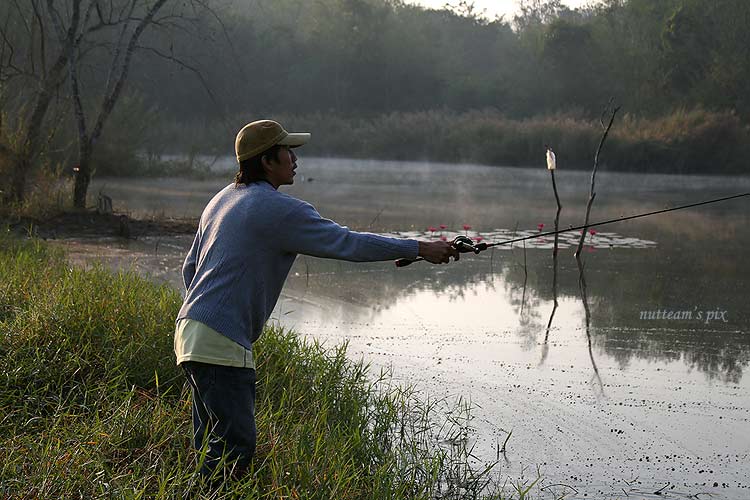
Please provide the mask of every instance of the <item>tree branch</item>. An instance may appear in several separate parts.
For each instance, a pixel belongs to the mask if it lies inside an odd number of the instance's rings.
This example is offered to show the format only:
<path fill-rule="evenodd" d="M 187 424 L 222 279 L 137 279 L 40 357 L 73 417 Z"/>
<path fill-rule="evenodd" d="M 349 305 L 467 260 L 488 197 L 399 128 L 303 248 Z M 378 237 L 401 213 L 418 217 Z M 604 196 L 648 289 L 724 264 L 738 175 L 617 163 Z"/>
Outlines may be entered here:
<path fill-rule="evenodd" d="M 166 54 L 153 47 L 139 46 L 135 48 L 152 53 L 158 57 L 177 64 L 181 67 L 186 69 L 193 73 L 200 81 L 202 86 L 215 106 L 220 106 L 205 78 L 199 69 L 170 54 Z"/>
<path fill-rule="evenodd" d="M 110 114 L 121 92 L 127 77 L 131 60 L 139 38 L 145 29 L 151 22 L 154 17 L 168 0 L 157 0 L 150 8 L 141 22 L 136 27 L 131 37 L 127 47 L 119 76 L 115 85 L 111 92 L 105 97 L 95 126 L 89 138 L 90 143 L 93 144 L 98 138 L 108 117 Z"/>
<path fill-rule="evenodd" d="M 42 75 L 42 79 L 46 78 L 47 74 L 46 65 L 46 32 L 45 28 L 39 8 L 38 4 L 38 0 L 32 0 L 31 4 L 33 9 L 35 18 L 39 27 L 40 35 L 40 60 Z"/>
<path fill-rule="evenodd" d="M 595 188 L 595 176 L 598 168 L 600 153 L 607 138 L 617 113 L 621 107 L 617 106 L 612 111 L 609 122 L 604 131 L 595 154 L 594 162 L 594 166 L 592 171 L 590 189 L 590 197 L 587 204 L 586 212 L 584 222 L 584 226 L 587 226 L 589 221 L 591 208 L 596 195 Z M 583 227 L 575 254 L 576 259 L 580 261 L 580 255 L 587 232 L 587 227 Z"/>
<path fill-rule="evenodd" d="M 76 31 L 72 28 L 77 27 L 80 14 L 80 0 L 77 0 L 73 6 L 73 13 L 71 25 L 67 41 L 69 53 L 69 61 L 68 65 L 71 84 L 71 97 L 73 101 L 74 113 L 78 129 L 79 141 L 79 148 L 88 144 L 86 122 L 82 104 L 78 75 L 78 44 L 75 42 L 81 38 L 74 36 Z M 90 8 L 87 13 L 90 13 Z"/>

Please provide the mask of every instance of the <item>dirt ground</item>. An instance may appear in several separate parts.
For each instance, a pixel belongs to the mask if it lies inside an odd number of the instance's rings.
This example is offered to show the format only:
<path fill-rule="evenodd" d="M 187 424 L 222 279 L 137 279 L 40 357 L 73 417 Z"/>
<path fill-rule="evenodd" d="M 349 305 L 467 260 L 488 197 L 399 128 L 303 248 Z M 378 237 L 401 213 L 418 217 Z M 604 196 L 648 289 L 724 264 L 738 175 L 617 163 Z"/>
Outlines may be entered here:
<path fill-rule="evenodd" d="M 197 227 L 198 219 L 190 218 L 181 219 L 164 217 L 149 219 L 136 219 L 124 214 L 101 214 L 94 211 L 72 211 L 60 213 L 47 219 L 41 219 L 26 217 L 0 216 L 0 228 L 5 227 L 10 231 L 18 235 L 39 237 L 45 240 L 49 239 L 91 237 L 120 237 L 130 239 L 136 239 L 140 237 L 173 235 L 194 233 Z"/>

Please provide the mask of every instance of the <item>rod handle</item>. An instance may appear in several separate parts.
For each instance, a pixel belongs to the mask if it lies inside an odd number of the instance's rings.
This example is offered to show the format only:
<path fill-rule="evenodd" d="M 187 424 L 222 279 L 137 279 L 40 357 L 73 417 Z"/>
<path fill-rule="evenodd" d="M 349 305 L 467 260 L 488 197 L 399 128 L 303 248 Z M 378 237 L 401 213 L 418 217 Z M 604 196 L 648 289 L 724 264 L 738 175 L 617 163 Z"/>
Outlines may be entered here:
<path fill-rule="evenodd" d="M 397 267 L 405 267 L 415 262 L 417 262 L 423 260 L 425 260 L 421 257 L 414 260 L 409 259 L 405 258 L 400 258 L 395 261 L 396 268 Z"/>

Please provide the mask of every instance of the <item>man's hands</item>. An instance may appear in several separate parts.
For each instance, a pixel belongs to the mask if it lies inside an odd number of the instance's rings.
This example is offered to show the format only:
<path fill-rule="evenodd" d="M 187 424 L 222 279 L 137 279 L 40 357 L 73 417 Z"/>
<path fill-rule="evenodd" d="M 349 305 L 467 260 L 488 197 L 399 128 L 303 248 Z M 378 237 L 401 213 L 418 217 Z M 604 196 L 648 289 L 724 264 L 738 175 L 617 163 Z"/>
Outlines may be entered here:
<path fill-rule="evenodd" d="M 450 257 L 453 257 L 455 261 L 459 260 L 459 252 L 449 242 L 443 241 L 439 241 L 429 242 L 419 241 L 419 248 L 418 255 L 431 263 L 435 264 L 450 263 Z"/>

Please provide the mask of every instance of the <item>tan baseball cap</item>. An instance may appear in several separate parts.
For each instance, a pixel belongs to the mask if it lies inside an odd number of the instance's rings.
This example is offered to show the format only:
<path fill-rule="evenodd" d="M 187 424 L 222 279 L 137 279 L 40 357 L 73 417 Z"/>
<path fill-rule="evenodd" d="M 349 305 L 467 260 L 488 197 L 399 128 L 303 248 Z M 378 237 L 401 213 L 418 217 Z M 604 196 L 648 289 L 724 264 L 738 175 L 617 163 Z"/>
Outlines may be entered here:
<path fill-rule="evenodd" d="M 271 120 L 259 120 L 248 124 L 243 127 L 236 136 L 235 145 L 236 156 L 238 162 L 248 159 L 276 145 L 284 145 L 292 147 L 300 146 L 308 142 L 311 136 L 311 133 L 288 133 L 278 122 Z"/>

